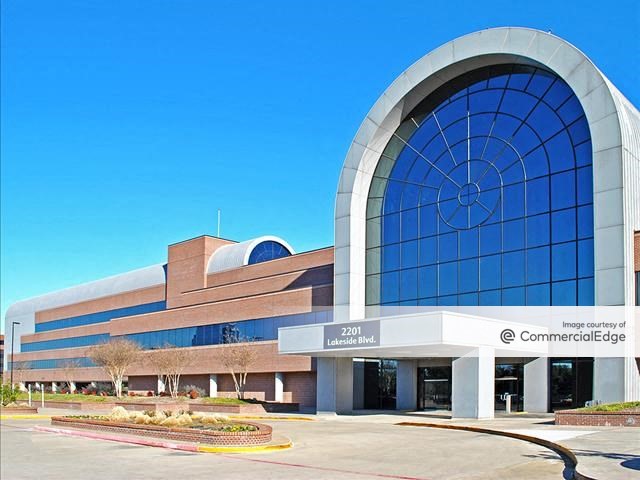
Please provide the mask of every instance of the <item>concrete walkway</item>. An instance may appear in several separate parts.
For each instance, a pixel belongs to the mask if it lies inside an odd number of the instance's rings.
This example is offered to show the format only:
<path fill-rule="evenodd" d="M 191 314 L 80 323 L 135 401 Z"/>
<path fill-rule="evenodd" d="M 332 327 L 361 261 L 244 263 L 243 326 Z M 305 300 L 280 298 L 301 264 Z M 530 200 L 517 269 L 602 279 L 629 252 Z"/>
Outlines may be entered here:
<path fill-rule="evenodd" d="M 451 420 L 449 412 L 443 411 L 421 412 L 393 415 L 370 412 L 368 416 L 360 415 L 350 417 L 352 421 L 372 421 L 398 423 L 402 422 L 431 423 L 437 424 L 479 427 L 530 436 L 553 442 L 571 450 L 578 459 L 577 471 L 584 476 L 600 480 L 619 480 L 640 479 L 640 427 L 597 427 L 555 426 L 553 414 L 523 414 L 501 415 L 491 420 Z"/>

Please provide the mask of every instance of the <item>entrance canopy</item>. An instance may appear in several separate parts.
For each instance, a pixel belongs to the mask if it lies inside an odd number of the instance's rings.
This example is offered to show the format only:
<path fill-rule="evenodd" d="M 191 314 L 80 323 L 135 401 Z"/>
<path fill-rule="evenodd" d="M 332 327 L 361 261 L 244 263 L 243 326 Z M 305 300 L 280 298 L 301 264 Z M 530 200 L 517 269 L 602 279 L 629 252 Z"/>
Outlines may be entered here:
<path fill-rule="evenodd" d="M 544 327 L 444 311 L 391 316 L 355 321 L 309 325 L 281 328 L 278 335 L 279 354 L 302 354 L 318 357 L 358 357 L 395 358 L 456 357 L 480 355 L 487 351 L 492 351 L 496 357 L 533 357 L 548 356 L 548 346 L 547 342 L 525 342 L 515 333 L 525 329 L 535 335 L 548 333 L 548 329 Z"/>

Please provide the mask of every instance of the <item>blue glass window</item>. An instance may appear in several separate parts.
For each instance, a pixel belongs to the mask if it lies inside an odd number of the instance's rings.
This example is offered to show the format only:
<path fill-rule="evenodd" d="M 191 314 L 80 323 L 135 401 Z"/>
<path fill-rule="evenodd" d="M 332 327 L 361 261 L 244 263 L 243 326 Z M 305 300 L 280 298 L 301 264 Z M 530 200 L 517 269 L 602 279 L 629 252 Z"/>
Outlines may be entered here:
<path fill-rule="evenodd" d="M 108 341 L 110 336 L 107 332 L 106 334 L 98 334 L 85 336 L 69 337 L 58 339 L 25 343 L 21 343 L 21 352 L 28 352 L 57 349 L 81 347 L 99 344 Z"/>
<path fill-rule="evenodd" d="M 14 361 L 14 368 L 18 369 L 21 368 L 38 370 L 39 369 L 56 369 L 63 368 L 66 362 L 73 362 L 74 367 L 82 368 L 95 367 L 95 363 L 90 358 L 82 357 L 75 358 L 42 359 L 25 361 Z M 8 367 L 10 370 L 13 362 L 8 362 Z"/>
<path fill-rule="evenodd" d="M 382 154 L 385 158 L 374 175 L 378 182 L 371 190 L 367 219 L 382 219 L 380 231 L 368 252 L 367 261 L 383 266 L 379 269 L 368 268 L 367 286 L 378 283 L 380 288 L 367 287 L 367 304 L 403 305 L 410 304 L 429 305 L 593 305 L 593 200 L 592 157 L 589 127 L 580 103 L 567 84 L 553 73 L 540 68 L 520 65 L 503 65 L 483 68 L 455 78 L 428 96 L 408 115 Z M 381 243 L 389 248 L 375 249 Z"/>
<path fill-rule="evenodd" d="M 167 309 L 165 301 L 160 301 L 151 303 L 138 305 L 77 316 L 45 322 L 35 324 L 35 333 L 59 329 L 98 323 L 107 322 L 111 319 L 159 311 Z"/>
<path fill-rule="evenodd" d="M 248 264 L 253 264 L 285 257 L 292 255 L 288 249 L 278 242 L 269 240 L 261 242 L 252 249 L 248 260 Z"/>
<path fill-rule="evenodd" d="M 292 326 L 332 322 L 332 310 L 322 311 L 246 320 L 199 326 L 163 330 L 130 334 L 124 335 L 129 339 L 138 343 L 145 349 L 156 349 L 170 346 L 179 347 L 187 347 L 222 344 L 228 342 L 230 338 L 253 341 L 276 340 L 278 333 L 278 328 Z"/>

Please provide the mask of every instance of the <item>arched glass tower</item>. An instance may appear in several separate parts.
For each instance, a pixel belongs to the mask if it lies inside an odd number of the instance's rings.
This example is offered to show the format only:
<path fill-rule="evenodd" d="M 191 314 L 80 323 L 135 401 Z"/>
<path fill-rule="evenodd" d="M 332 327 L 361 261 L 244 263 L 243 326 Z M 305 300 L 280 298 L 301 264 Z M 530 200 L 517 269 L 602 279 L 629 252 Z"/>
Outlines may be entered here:
<path fill-rule="evenodd" d="M 383 151 L 374 174 L 367 201 L 366 300 L 367 305 L 594 305 L 594 272 L 592 148 L 588 124 L 580 103 L 566 82 L 549 70 L 531 66 L 508 64 L 475 69 L 446 83 L 420 102 L 398 127 Z"/>

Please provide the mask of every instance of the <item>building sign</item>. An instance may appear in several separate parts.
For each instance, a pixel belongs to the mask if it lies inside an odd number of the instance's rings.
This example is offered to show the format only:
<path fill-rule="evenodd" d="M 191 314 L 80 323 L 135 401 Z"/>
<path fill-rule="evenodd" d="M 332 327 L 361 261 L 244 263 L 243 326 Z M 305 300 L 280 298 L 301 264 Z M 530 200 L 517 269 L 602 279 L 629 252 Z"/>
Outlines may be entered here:
<path fill-rule="evenodd" d="M 380 346 L 380 320 L 375 321 L 361 322 L 351 322 L 330 324 L 324 326 L 324 338 L 323 349 L 344 349 L 374 346 Z"/>

